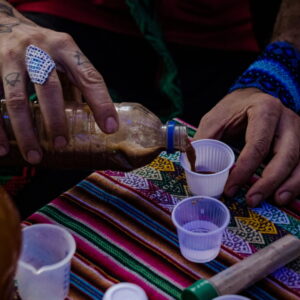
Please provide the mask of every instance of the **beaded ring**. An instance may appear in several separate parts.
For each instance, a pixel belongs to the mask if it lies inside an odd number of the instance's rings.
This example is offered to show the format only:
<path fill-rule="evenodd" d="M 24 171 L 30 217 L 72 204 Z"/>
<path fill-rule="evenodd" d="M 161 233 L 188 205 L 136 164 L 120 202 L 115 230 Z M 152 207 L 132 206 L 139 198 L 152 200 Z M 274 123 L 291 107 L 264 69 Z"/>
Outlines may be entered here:
<path fill-rule="evenodd" d="M 231 92 L 237 89 L 241 89 L 251 87 L 257 88 L 268 94 L 280 99 L 281 102 L 286 106 L 296 112 L 300 112 L 300 52 L 289 43 L 285 42 L 275 42 L 268 45 L 264 51 L 260 56 L 241 76 L 229 90 Z"/>
<path fill-rule="evenodd" d="M 55 63 L 51 57 L 44 51 L 36 46 L 32 45 L 29 45 L 26 49 L 25 61 L 26 63 L 27 69 L 30 79 L 33 83 L 39 84 L 41 85 L 45 83 L 49 76 L 51 72 L 55 67 Z"/>

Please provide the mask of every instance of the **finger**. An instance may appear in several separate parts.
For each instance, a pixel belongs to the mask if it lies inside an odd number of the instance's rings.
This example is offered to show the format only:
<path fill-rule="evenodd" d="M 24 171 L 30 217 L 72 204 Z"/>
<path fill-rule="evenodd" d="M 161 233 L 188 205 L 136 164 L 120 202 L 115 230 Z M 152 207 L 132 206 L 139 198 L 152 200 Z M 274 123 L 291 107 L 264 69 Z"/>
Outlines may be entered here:
<path fill-rule="evenodd" d="M 285 205 L 287 204 L 298 196 L 300 195 L 300 164 L 299 162 L 296 168 L 295 168 L 289 177 L 280 187 L 276 192 L 274 197 L 275 201 L 278 205 Z"/>
<path fill-rule="evenodd" d="M 72 84 L 67 76 L 64 72 L 58 72 L 59 79 L 63 90 L 63 96 L 64 102 L 69 102 L 82 103 L 82 96 L 80 91 L 77 87 Z"/>
<path fill-rule="evenodd" d="M 18 60 L 4 60 L 2 71 L 3 82 L 7 111 L 9 115 L 12 128 L 19 148 L 23 158 L 32 164 L 36 164 L 40 162 L 42 157 L 42 152 L 35 134 L 33 126 L 29 104 L 27 99 L 25 83 L 25 67 L 21 68 L 19 64 L 15 63 Z"/>
<path fill-rule="evenodd" d="M 231 173 L 225 187 L 225 194 L 231 197 L 236 193 L 240 186 L 241 186 L 247 182 L 269 152 L 276 127 L 279 120 L 281 111 L 276 101 L 270 104 L 267 101 L 265 105 L 256 106 L 248 111 L 248 125 L 246 130 L 245 145 Z"/>
<path fill-rule="evenodd" d="M 220 139 L 222 136 L 225 126 L 222 124 L 225 124 L 224 118 L 221 116 L 225 114 L 224 113 L 216 107 L 211 111 L 209 112 L 205 115 L 203 117 L 200 121 L 198 128 L 194 137 L 193 140 L 204 139 L 208 138 L 213 139 Z"/>
<path fill-rule="evenodd" d="M 0 157 L 5 155 L 8 153 L 9 149 L 9 144 L 7 136 L 4 129 L 4 125 L 3 118 L 2 120 L 3 115 L 1 115 L 0 120 Z M 0 93 L 1 99 L 4 98 L 4 92 L 2 83 L 0 83 Z M 2 99 L 1 101 L 3 101 Z M 2 111 L 1 112 L 2 114 Z"/>
<path fill-rule="evenodd" d="M 62 89 L 57 72 L 53 69 L 46 81 L 43 85 L 35 84 L 35 88 L 37 96 L 39 100 L 40 108 L 43 116 L 43 120 L 47 131 L 47 133 L 55 148 L 59 148 L 64 147 L 67 143 L 67 127 L 64 106 L 63 94 Z"/>
<path fill-rule="evenodd" d="M 280 121 L 280 126 L 278 126 L 278 133 L 277 137 L 274 141 L 274 156 L 265 168 L 260 179 L 250 188 L 246 196 L 248 204 L 253 207 L 257 206 L 259 202 L 273 194 L 280 185 L 289 175 L 297 165 L 299 161 L 299 135 L 297 131 L 298 126 L 294 123 L 292 119 L 290 120 L 283 114 Z"/>
<path fill-rule="evenodd" d="M 5 132 L 3 119 L 1 115 L 0 122 L 0 157 L 4 156 L 8 153 L 9 149 L 9 142 L 7 136 Z"/>
<path fill-rule="evenodd" d="M 105 83 L 101 75 L 90 62 L 82 53 L 71 38 L 67 35 L 61 33 L 60 37 L 63 41 L 61 42 L 62 46 L 59 52 L 56 53 L 56 60 L 63 65 L 68 74 L 70 79 L 73 79 L 73 83 L 80 89 L 83 95 L 93 112 L 96 122 L 103 131 L 107 133 L 112 133 L 118 130 L 118 116 L 114 105 L 110 97 Z"/>
<path fill-rule="evenodd" d="M 77 62 L 76 66 L 74 62 L 72 62 L 70 56 L 67 61 L 69 69 L 75 79 L 76 84 L 80 89 L 84 97 L 91 108 L 93 112 L 96 121 L 99 126 L 103 131 L 107 133 L 111 133 L 115 132 L 118 128 L 118 118 L 117 113 L 110 97 L 104 80 L 99 72 L 95 68 L 91 63 L 87 62 L 83 63 Z M 78 52 L 78 55 L 83 55 Z"/>

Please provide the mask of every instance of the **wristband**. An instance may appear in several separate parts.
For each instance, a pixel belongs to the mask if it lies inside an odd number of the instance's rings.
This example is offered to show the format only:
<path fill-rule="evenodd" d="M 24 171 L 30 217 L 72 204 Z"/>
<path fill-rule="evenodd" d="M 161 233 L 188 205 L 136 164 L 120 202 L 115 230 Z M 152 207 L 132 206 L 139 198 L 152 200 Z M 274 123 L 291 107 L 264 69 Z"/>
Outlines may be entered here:
<path fill-rule="evenodd" d="M 241 76 L 229 90 L 231 92 L 237 89 L 240 89 L 252 87 L 257 88 L 268 94 L 280 99 L 281 102 L 286 106 L 296 112 L 300 112 L 300 52 L 287 42 L 275 42 L 268 45 L 265 50 L 260 56 Z"/>

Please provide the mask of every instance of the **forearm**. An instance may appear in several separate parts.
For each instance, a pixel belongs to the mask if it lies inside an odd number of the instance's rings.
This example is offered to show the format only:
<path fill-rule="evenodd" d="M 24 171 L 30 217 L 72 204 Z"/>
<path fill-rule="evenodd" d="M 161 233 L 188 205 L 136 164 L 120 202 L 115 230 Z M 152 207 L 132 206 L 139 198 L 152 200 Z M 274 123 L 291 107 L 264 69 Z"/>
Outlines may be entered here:
<path fill-rule="evenodd" d="M 273 32 L 272 41 L 283 41 L 288 42 L 292 44 L 300 51 L 300 0 L 283 0 L 277 17 Z"/>

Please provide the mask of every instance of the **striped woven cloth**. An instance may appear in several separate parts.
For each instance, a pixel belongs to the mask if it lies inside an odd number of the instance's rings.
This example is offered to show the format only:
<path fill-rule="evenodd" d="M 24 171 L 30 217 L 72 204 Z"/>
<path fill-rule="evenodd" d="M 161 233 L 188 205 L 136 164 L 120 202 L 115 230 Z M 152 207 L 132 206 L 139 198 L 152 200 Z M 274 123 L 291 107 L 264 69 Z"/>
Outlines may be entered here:
<path fill-rule="evenodd" d="M 234 199 L 222 199 L 231 211 L 231 221 L 224 235 L 221 252 L 215 260 L 204 264 L 198 264 L 187 261 L 180 254 L 176 232 L 170 217 L 171 210 L 177 202 L 189 195 L 183 171 L 179 164 L 179 153 L 169 155 L 164 152 L 148 166 L 127 173 L 111 171 L 95 172 L 28 218 L 22 225 L 27 226 L 37 223 L 53 223 L 66 227 L 73 235 L 77 244 L 77 250 L 72 262 L 71 285 L 69 296 L 70 300 L 102 299 L 104 291 L 113 284 L 126 281 L 138 284 L 145 290 L 150 300 L 180 299 L 181 291 L 200 278 L 208 278 L 264 247 L 288 233 L 292 233 L 300 238 L 300 210 L 296 201 L 292 210 L 278 208 L 267 202 L 252 210 L 246 206 L 244 196 L 246 190 L 241 190 Z M 246 290 L 242 293 L 252 299 L 300 299 L 300 259 L 297 259 Z"/>

